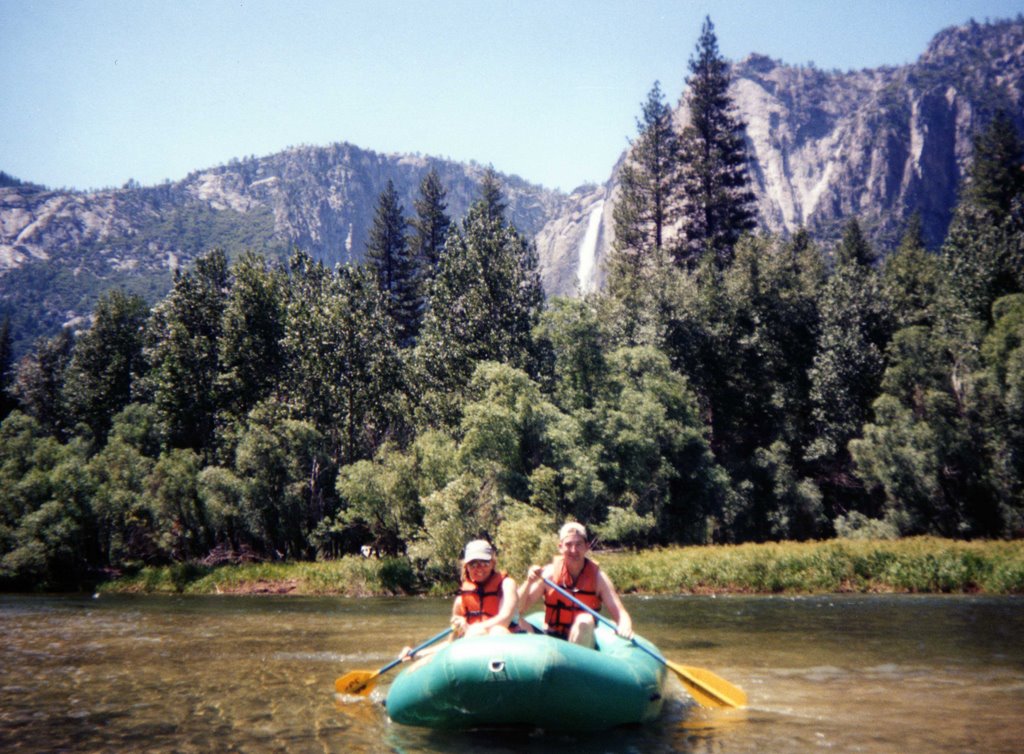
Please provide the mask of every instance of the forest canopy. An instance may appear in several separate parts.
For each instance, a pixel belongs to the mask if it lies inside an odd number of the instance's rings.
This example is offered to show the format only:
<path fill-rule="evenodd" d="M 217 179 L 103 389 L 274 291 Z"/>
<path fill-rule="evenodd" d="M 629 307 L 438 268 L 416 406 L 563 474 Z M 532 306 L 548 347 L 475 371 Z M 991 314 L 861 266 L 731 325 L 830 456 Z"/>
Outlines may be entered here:
<path fill-rule="evenodd" d="M 656 83 L 644 105 L 623 175 L 605 290 L 584 297 L 543 299 L 535 247 L 508 221 L 501 185 L 492 171 L 465 217 L 450 218 L 436 173 L 425 179 L 410 218 L 391 187 L 382 194 L 363 263 L 329 269 L 297 250 L 284 265 L 253 249 L 233 262 L 214 248 L 176 277 L 170 294 L 150 309 L 138 295 L 110 290 L 95 307 L 90 329 L 45 340 L 15 365 L 9 323 L 0 328 L 0 583 L 6 586 L 68 586 L 150 564 L 245 559 L 326 559 L 359 552 L 407 558 L 421 578 L 449 578 L 463 543 L 483 533 L 525 559 L 567 517 L 585 522 L 605 544 L 628 547 L 931 534 L 960 538 L 1009 538 L 1024 532 L 1024 146 L 1010 119 L 1000 114 L 976 137 L 974 158 L 945 243 L 937 253 L 924 249 L 916 222 L 909 223 L 899 249 L 880 259 L 853 217 L 835 247 L 819 248 L 803 230 L 783 238 L 758 231 L 749 192 L 742 124 L 733 115 L 713 28 L 708 21 L 690 64 L 688 128 L 678 132 Z"/>

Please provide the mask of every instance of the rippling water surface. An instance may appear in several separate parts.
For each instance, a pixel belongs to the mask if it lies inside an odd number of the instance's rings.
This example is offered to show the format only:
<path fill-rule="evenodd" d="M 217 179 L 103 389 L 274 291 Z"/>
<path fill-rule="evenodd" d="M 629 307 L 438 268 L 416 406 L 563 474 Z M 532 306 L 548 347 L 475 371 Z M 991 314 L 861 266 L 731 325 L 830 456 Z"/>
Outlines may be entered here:
<path fill-rule="evenodd" d="M 745 711 L 709 712 L 693 706 L 675 678 L 662 719 L 646 726 L 597 734 L 558 735 L 539 731 L 440 733 L 390 724 L 381 704 L 391 674 L 384 676 L 370 698 L 339 700 L 333 694 L 333 679 L 352 669 L 377 670 L 404 645 L 418 643 L 443 628 L 450 603 L 435 599 L 350 599 L 286 597 L 0 597 L 0 747 L 1 751 L 310 752 L 651 752 L 974 752 L 1018 754 L 1024 747 L 1024 604 L 1020 598 L 887 596 L 626 598 L 637 628 L 674 661 L 709 668 L 748 691 L 752 705 Z"/>

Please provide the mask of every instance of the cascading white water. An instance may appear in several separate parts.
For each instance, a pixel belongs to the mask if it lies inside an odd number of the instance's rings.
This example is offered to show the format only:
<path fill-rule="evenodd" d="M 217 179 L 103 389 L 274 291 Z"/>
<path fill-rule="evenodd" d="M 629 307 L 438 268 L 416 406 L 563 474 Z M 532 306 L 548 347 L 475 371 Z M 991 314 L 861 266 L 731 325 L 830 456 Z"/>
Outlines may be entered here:
<path fill-rule="evenodd" d="M 597 246 L 603 212 L 604 200 L 602 199 L 596 203 L 590 213 L 586 231 L 579 248 L 577 277 L 581 295 L 592 291 L 594 283 L 594 269 Z"/>

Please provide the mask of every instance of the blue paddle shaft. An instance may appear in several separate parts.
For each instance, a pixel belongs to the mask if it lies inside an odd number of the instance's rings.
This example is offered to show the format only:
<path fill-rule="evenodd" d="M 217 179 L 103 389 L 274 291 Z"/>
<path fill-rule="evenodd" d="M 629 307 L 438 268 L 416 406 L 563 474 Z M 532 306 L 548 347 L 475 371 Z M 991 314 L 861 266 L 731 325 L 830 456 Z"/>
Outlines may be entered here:
<path fill-rule="evenodd" d="M 410 651 L 409 656 L 412 657 L 418 652 L 435 643 L 445 637 L 452 632 L 453 628 L 449 627 L 436 635 L 417 646 Z M 380 669 L 378 675 L 382 674 L 401 663 L 403 658 L 399 657 Z"/>
<path fill-rule="evenodd" d="M 543 582 L 563 596 L 570 600 L 597 620 L 605 624 L 613 630 L 617 632 L 618 628 L 614 622 L 597 612 L 582 602 L 573 595 L 547 578 L 542 577 Z M 665 665 L 668 665 L 664 658 L 640 644 L 632 636 L 630 640 L 632 644 Z"/>
<path fill-rule="evenodd" d="M 695 678 L 691 671 L 700 669 L 685 668 L 671 663 L 657 653 L 639 643 L 633 636 L 630 640 L 632 644 L 678 675 L 692 695 L 695 688 L 702 692 L 696 698 L 702 706 L 719 706 L 742 707 L 746 706 L 746 695 L 742 690 L 715 676 L 708 671 L 703 671 L 705 678 Z M 617 631 L 615 623 L 604 617 L 580 601 L 574 596 L 543 576 L 544 583 L 571 601 L 598 620 Z M 716 701 L 709 703 L 705 697 Z"/>
<path fill-rule="evenodd" d="M 543 582 L 571 601 L 599 621 L 604 623 L 613 630 L 617 632 L 617 625 L 612 621 L 594 610 L 582 602 L 573 595 L 547 578 L 542 577 Z"/>

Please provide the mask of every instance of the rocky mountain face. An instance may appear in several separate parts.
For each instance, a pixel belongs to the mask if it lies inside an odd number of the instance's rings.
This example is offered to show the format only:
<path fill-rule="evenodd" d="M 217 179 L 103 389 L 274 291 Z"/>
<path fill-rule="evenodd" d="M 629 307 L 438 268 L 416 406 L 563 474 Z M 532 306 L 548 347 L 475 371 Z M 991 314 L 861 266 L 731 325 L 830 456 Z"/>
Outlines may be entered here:
<path fill-rule="evenodd" d="M 59 192 L 9 179 L 0 183 L 0 316 L 10 313 L 22 349 L 28 337 L 56 332 L 61 326 L 75 326 L 90 312 L 100 291 L 119 286 L 156 300 L 168 290 L 175 271 L 209 249 L 220 246 L 232 257 L 249 248 L 283 260 L 292 249 L 300 248 L 329 266 L 361 259 L 382 190 L 393 180 L 407 216 L 412 217 L 422 178 L 433 168 L 447 191 L 448 214 L 460 219 L 478 196 L 484 167 L 419 156 L 378 154 L 345 143 L 324 147 L 300 147 L 263 158 L 249 158 L 192 174 L 181 181 L 153 187 L 130 186 L 95 192 Z M 510 176 L 500 176 L 510 218 L 523 233 L 532 238 L 552 218 L 567 212 L 568 197 Z"/>
<path fill-rule="evenodd" d="M 908 218 L 920 212 L 926 245 L 936 249 L 943 240 L 957 196 L 958 187 L 971 158 L 973 136 L 1001 108 L 1011 115 L 1024 133 L 1024 18 L 1011 22 L 950 28 L 937 35 L 917 62 L 909 66 L 841 73 L 787 65 L 756 54 L 734 65 L 731 94 L 740 118 L 746 123 L 751 176 L 762 228 L 787 235 L 803 225 L 825 248 L 839 236 L 846 219 L 855 215 L 880 252 L 895 247 Z M 538 238 L 542 260 L 585 259 L 584 289 L 601 286 L 601 264 L 614 238 L 611 209 L 618 193 L 615 173 L 605 186 L 573 195 L 570 211 L 546 225 Z M 560 293 L 572 291 L 569 277 L 547 281 Z M 682 104 L 676 109 L 677 120 L 684 125 L 688 114 Z"/>
<path fill-rule="evenodd" d="M 232 256 L 250 247 L 281 259 L 297 247 L 330 265 L 361 259 L 381 190 L 392 180 L 410 217 L 420 182 L 430 169 L 436 170 L 448 192 L 448 213 L 458 220 L 476 197 L 484 168 L 429 157 L 378 154 L 346 143 L 323 147 L 300 147 L 262 158 L 253 157 L 193 173 L 180 182 L 89 192 L 53 191 L 0 176 L 0 316 L 10 315 L 20 351 L 36 337 L 87 317 L 100 291 L 119 286 L 157 300 L 170 286 L 174 271 L 214 245 Z M 893 247 L 909 214 L 921 213 L 926 241 L 932 248 L 941 243 L 971 151 L 971 138 L 1002 107 L 1024 128 L 1024 18 L 1011 22 L 965 26 L 940 32 L 916 64 L 846 73 L 791 66 L 754 54 L 733 66 L 732 97 L 747 128 L 752 178 L 762 228 L 784 234 L 803 226 L 826 245 L 837 237 L 846 218 L 856 215 L 881 251 Z M 573 295 L 602 285 L 602 263 L 613 241 L 612 211 L 617 195 L 617 164 L 605 185 L 585 187 L 565 196 L 511 176 L 501 176 L 512 222 L 537 243 L 545 287 L 549 294 Z M 676 116 L 685 123 L 686 111 L 680 103 Z"/>

